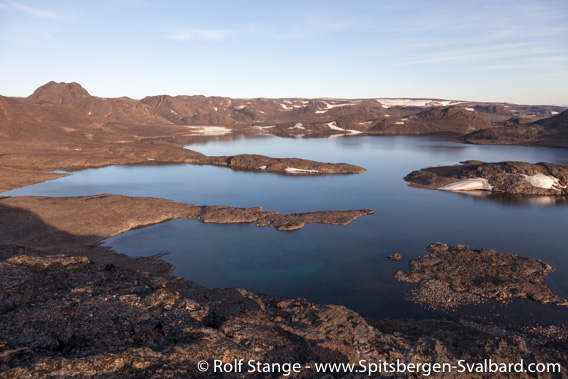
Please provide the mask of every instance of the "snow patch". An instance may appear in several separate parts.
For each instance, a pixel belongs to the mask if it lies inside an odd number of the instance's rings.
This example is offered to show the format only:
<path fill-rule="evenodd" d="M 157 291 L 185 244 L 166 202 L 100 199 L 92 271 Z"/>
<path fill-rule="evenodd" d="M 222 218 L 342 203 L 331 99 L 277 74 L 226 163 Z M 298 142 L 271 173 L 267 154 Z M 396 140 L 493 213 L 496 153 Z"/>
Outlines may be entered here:
<path fill-rule="evenodd" d="M 348 135 L 360 134 L 362 133 L 361 131 L 353 130 L 346 130 L 348 133 Z"/>
<path fill-rule="evenodd" d="M 561 185 L 560 187 L 559 179 L 555 177 L 542 174 L 535 174 L 537 175 L 530 176 L 526 175 L 522 175 L 526 181 L 528 181 L 532 186 L 545 189 L 553 189 L 560 192 Z"/>
<path fill-rule="evenodd" d="M 234 106 L 234 109 L 240 110 L 245 108 L 247 107 L 246 103 L 245 105 Z"/>
<path fill-rule="evenodd" d="M 196 133 L 198 133 L 202 135 L 222 135 L 227 134 L 232 132 L 232 130 L 224 127 L 216 126 L 185 126 L 186 128 L 191 129 L 191 132 Z"/>
<path fill-rule="evenodd" d="M 265 165 L 261 166 L 259 168 L 260 170 L 264 170 L 268 167 Z"/>
<path fill-rule="evenodd" d="M 354 105 L 359 105 L 356 103 L 352 103 L 354 102 L 349 103 L 337 104 L 331 104 L 324 102 L 329 110 L 330 109 L 337 107 L 340 107 Z"/>
<path fill-rule="evenodd" d="M 334 120 L 333 122 L 329 122 L 325 124 L 329 127 L 329 128 L 334 130 L 345 131 L 345 129 L 338 127 L 336 122 Z"/>
<path fill-rule="evenodd" d="M 277 125 L 262 126 L 260 125 L 252 125 L 252 128 L 258 130 L 273 128 Z"/>
<path fill-rule="evenodd" d="M 471 112 L 476 111 L 474 110 L 476 109 L 467 107 L 464 109 Z"/>
<path fill-rule="evenodd" d="M 285 104 L 280 104 L 280 106 L 286 110 L 288 110 L 295 109 L 291 106 L 289 106 Z"/>
<path fill-rule="evenodd" d="M 327 110 L 320 110 L 314 112 L 320 114 L 322 113 L 325 113 L 329 110 L 325 109 Z"/>
<path fill-rule="evenodd" d="M 404 124 L 404 121 L 397 121 L 399 122 L 395 122 L 395 124 L 399 124 L 400 125 Z"/>
<path fill-rule="evenodd" d="M 318 170 L 300 169 L 291 167 L 287 167 L 285 170 L 285 172 L 290 173 L 316 173 L 320 172 Z"/>
<path fill-rule="evenodd" d="M 359 125 L 368 125 L 372 123 L 374 121 L 367 121 L 363 122 L 359 122 Z"/>
<path fill-rule="evenodd" d="M 423 107 L 436 106 L 445 106 L 459 104 L 464 102 L 445 100 L 421 99 L 395 98 L 397 99 L 381 98 L 375 99 L 382 104 L 385 109 L 392 106 L 404 106 L 402 107 L 411 106 Z"/>
<path fill-rule="evenodd" d="M 297 123 L 292 127 L 287 128 L 290 129 L 300 129 L 304 130 L 306 128 L 304 128 L 302 123 Z"/>
<path fill-rule="evenodd" d="M 492 187 L 485 178 L 474 178 L 470 179 L 467 179 L 459 181 L 455 183 L 452 183 L 442 187 L 438 188 L 439 190 L 454 191 L 464 191 L 487 190 L 491 190 Z"/>
<path fill-rule="evenodd" d="M 553 111 L 549 112 L 553 115 L 555 115 L 559 114 L 559 112 Z"/>

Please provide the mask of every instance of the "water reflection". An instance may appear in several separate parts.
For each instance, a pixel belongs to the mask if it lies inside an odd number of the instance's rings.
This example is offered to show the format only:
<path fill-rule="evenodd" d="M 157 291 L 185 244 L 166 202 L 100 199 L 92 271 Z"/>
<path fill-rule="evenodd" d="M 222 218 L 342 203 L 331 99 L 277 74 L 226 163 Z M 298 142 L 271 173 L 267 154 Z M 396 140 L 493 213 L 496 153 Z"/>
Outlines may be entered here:
<path fill-rule="evenodd" d="M 514 206 L 554 206 L 559 205 L 564 206 L 568 205 L 568 196 L 548 196 L 528 195 L 497 193 L 489 191 L 463 191 L 459 192 L 453 192 L 458 195 L 477 198 L 475 200 L 485 200 L 496 201 L 504 204 L 508 204 Z"/>
<path fill-rule="evenodd" d="M 241 133 L 231 133 L 220 135 L 192 135 L 161 138 L 161 140 L 187 145 L 191 145 L 195 146 L 204 145 L 211 143 L 229 143 L 239 141 L 273 138 L 273 136 L 262 133 L 249 133 L 245 134 Z"/>

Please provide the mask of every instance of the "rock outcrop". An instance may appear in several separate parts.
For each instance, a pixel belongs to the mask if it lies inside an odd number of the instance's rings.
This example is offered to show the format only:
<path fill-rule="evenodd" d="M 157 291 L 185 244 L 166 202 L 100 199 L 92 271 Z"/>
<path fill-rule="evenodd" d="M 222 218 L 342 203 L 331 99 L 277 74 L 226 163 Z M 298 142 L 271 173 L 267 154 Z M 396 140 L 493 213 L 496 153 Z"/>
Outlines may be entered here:
<path fill-rule="evenodd" d="M 417 302 L 433 308 L 444 308 L 467 304 L 479 304 L 489 299 L 506 300 L 514 298 L 529 299 L 543 303 L 555 303 L 561 305 L 568 306 L 568 301 L 555 294 L 545 282 L 547 275 L 554 271 L 551 266 L 537 259 L 520 257 L 514 254 L 506 254 L 487 249 L 473 250 L 461 245 L 450 246 L 440 243 L 434 243 L 426 249 L 429 254 L 409 262 L 410 272 L 404 273 L 400 271 L 396 273 L 395 278 L 400 281 L 415 283 L 416 287 L 411 294 L 411 299 Z"/>

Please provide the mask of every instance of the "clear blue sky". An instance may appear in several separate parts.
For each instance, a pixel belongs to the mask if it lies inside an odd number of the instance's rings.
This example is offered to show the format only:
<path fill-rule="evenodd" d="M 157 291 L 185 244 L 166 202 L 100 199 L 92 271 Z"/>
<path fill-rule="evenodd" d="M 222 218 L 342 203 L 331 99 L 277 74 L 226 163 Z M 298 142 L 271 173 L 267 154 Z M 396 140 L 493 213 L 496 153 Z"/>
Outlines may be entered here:
<path fill-rule="evenodd" d="M 79 82 L 93 95 L 104 97 L 195 94 L 241 97 L 336 97 L 349 98 L 420 97 L 536 104 L 568 105 L 568 0 L 451 0 L 423 1 L 395 0 L 308 1 L 230 0 L 187 1 L 101 0 L 97 1 L 53 0 L 36 1 L 0 0 L 0 94 L 7 96 L 26 96 L 48 81 Z"/>

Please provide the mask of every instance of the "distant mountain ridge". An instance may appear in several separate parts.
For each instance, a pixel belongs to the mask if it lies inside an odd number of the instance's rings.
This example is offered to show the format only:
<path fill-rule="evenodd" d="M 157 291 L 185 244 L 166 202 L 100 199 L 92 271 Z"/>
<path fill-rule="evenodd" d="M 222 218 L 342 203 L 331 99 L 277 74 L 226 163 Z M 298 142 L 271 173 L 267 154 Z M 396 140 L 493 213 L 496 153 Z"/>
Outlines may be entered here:
<path fill-rule="evenodd" d="M 519 105 L 503 103 L 486 103 L 438 99 L 339 99 L 321 98 L 317 99 L 289 98 L 271 99 L 265 98 L 235 99 L 227 97 L 181 96 L 158 95 L 136 100 L 127 97 L 113 98 L 101 98 L 92 95 L 78 83 L 57 83 L 52 81 L 40 87 L 26 99 L 19 99 L 15 108 L 11 111 L 6 98 L 0 104 L 10 118 L 32 120 L 49 120 L 55 125 L 71 124 L 82 125 L 104 125 L 102 129 L 110 131 L 118 125 L 145 126 L 151 127 L 166 126 L 224 126 L 231 129 L 269 133 L 285 136 L 314 137 L 338 134 L 352 135 L 359 133 L 392 135 L 405 134 L 429 134 L 450 133 L 462 135 L 467 142 L 478 143 L 507 143 L 531 143 L 532 139 L 553 133 L 560 138 L 564 138 L 563 131 L 567 129 L 565 108 L 553 106 Z M 13 133 L 18 122 L 0 119 L 0 135 L 8 133 L 8 123 Z M 66 113 L 64 109 L 73 109 Z"/>

